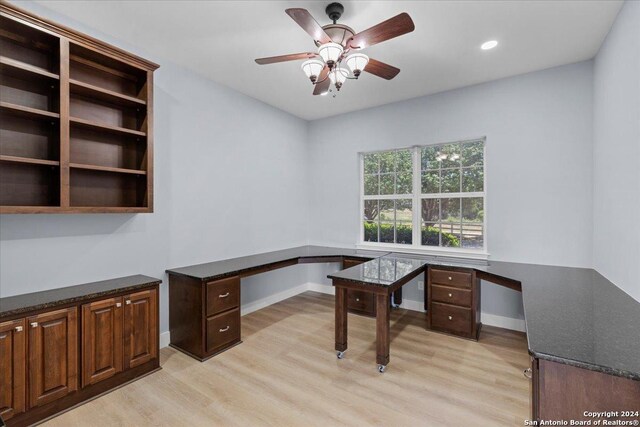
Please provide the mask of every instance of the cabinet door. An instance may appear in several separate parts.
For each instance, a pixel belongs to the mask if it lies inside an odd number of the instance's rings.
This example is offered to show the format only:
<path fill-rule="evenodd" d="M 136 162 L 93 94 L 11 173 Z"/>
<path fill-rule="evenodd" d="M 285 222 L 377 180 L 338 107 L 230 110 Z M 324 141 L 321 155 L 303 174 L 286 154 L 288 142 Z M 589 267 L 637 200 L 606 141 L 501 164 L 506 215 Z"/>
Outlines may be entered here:
<path fill-rule="evenodd" d="M 123 320 L 122 297 L 117 297 L 82 305 L 82 352 L 83 358 L 82 381 L 83 387 L 111 377 L 123 369 Z"/>
<path fill-rule="evenodd" d="M 6 420 L 19 413 L 24 412 L 26 404 L 26 358 L 25 319 L 16 320 L 0 323 L 0 415 Z"/>
<path fill-rule="evenodd" d="M 29 387 L 30 407 L 40 406 L 65 396 L 77 389 L 77 357 L 78 353 L 77 330 L 77 307 L 67 308 L 37 315 L 28 318 L 29 342 Z"/>
<path fill-rule="evenodd" d="M 156 290 L 149 290 L 131 294 L 125 298 L 124 333 L 124 369 L 131 368 L 147 362 L 157 357 L 158 339 L 157 302 L 157 295 Z"/>

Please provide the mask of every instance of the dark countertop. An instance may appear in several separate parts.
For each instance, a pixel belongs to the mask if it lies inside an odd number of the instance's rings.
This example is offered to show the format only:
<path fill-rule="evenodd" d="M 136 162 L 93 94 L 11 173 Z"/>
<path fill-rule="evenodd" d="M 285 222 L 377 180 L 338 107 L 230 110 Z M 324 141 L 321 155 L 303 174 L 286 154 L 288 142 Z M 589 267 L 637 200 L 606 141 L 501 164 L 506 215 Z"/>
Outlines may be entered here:
<path fill-rule="evenodd" d="M 383 286 L 388 287 L 400 282 L 403 278 L 416 272 L 425 271 L 428 265 L 427 259 L 423 257 L 394 253 L 390 253 L 350 268 L 328 275 L 328 278 L 336 279 L 374 286 Z"/>
<path fill-rule="evenodd" d="M 161 283 L 161 280 L 147 276 L 141 275 L 129 276 L 96 282 L 14 296 L 4 298 L 0 298 L 0 318 L 6 318 L 24 313 L 95 298 L 103 297 L 122 292 L 134 291 L 138 289 Z"/>
<path fill-rule="evenodd" d="M 242 274 L 249 273 L 253 270 L 288 261 L 304 263 L 305 260 L 322 258 L 326 258 L 329 263 L 333 258 L 344 257 L 361 258 L 366 259 L 375 258 L 386 254 L 388 252 L 369 251 L 344 248 L 313 246 L 301 246 L 293 248 L 246 256 L 190 266 L 165 270 L 167 273 L 185 276 L 202 280 L 212 280 Z"/>
<path fill-rule="evenodd" d="M 640 381 L 640 304 L 593 269 L 549 266 L 493 261 L 488 262 L 406 254 L 365 251 L 346 248 L 304 246 L 296 248 L 181 268 L 166 270 L 173 274 L 179 274 L 204 280 L 249 272 L 265 265 L 296 259 L 301 262 L 334 258 L 344 256 L 360 258 L 414 258 L 424 268 L 429 265 L 471 268 L 476 270 L 480 278 L 516 289 L 522 289 L 525 320 L 529 351 L 533 356 Z M 329 277 L 378 286 L 384 285 L 392 279 L 398 280 L 397 271 L 378 261 L 374 260 L 333 274 Z M 416 272 L 409 267 L 408 272 Z"/>

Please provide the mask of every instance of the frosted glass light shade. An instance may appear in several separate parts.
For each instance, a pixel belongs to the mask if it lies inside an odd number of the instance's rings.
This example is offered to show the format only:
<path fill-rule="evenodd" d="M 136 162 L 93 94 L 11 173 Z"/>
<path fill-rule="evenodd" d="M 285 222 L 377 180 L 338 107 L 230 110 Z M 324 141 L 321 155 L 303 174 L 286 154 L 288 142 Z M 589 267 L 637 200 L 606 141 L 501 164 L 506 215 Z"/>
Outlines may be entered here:
<path fill-rule="evenodd" d="M 331 81 L 334 85 L 337 83 L 341 85 L 345 82 L 349 73 L 346 69 L 341 67 L 336 67 L 329 75 Z"/>
<path fill-rule="evenodd" d="M 330 61 L 335 63 L 342 53 L 343 49 L 342 45 L 335 43 L 331 42 L 322 45 L 318 48 L 318 52 L 324 61 L 327 63 Z"/>
<path fill-rule="evenodd" d="M 360 53 L 356 53 L 349 55 L 346 59 L 346 63 L 350 70 L 356 75 L 360 74 L 360 72 L 364 70 L 369 61 L 369 57 L 367 55 Z"/>
<path fill-rule="evenodd" d="M 312 59 L 306 61 L 302 63 L 301 68 L 308 78 L 312 79 L 312 76 L 318 77 L 324 67 L 324 63 L 321 61 L 316 59 Z"/>

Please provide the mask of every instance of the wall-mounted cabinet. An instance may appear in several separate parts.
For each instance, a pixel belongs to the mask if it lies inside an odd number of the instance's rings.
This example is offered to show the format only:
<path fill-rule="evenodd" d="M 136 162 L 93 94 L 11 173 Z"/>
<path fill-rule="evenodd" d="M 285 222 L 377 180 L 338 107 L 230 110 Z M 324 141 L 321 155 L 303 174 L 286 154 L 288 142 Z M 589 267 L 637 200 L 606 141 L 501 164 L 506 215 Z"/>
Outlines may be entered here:
<path fill-rule="evenodd" d="M 158 65 L 87 36 L 32 15 L 3 2 L 0 6 L 0 213 L 140 213 L 153 211 L 153 73 Z"/>

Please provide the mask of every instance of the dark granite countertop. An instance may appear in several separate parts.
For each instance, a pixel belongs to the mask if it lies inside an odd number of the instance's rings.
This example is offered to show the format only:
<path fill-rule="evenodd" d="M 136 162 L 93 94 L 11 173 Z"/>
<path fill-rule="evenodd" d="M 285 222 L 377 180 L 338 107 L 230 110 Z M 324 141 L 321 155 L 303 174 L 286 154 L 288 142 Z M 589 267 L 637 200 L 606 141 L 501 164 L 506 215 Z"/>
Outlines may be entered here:
<path fill-rule="evenodd" d="M 411 255 L 391 253 L 386 255 L 379 257 L 353 267 L 330 274 L 327 278 L 349 281 L 367 285 L 380 286 L 392 286 L 413 273 L 426 270 L 428 264 L 427 259 Z"/>
<path fill-rule="evenodd" d="M 217 261 L 213 262 L 166 270 L 167 273 L 185 276 L 202 280 L 212 280 L 250 272 L 253 270 L 288 261 L 304 263 L 306 259 L 320 258 L 326 258 L 328 262 L 337 257 L 347 257 L 368 259 L 379 257 L 386 254 L 387 252 L 370 251 L 345 248 L 314 246 L 302 246 L 293 248 L 246 256 Z"/>
<path fill-rule="evenodd" d="M 483 280 L 493 281 L 503 285 L 513 284 L 522 289 L 525 321 L 529 352 L 536 357 L 615 375 L 640 380 L 640 304 L 593 269 L 549 266 L 495 261 L 490 262 L 408 254 L 368 251 L 345 248 L 305 246 L 295 248 L 193 266 L 166 270 L 170 273 L 184 275 L 204 280 L 249 272 L 264 266 L 290 260 L 304 261 L 315 259 L 343 257 L 398 259 L 413 259 L 417 260 L 416 268 L 424 268 L 428 265 L 459 267 L 475 269 Z M 376 286 L 384 286 L 399 280 L 398 274 L 404 271 L 376 259 L 333 274 L 328 277 L 355 281 Z M 407 268 L 407 274 L 411 274 L 416 269 Z"/>
<path fill-rule="evenodd" d="M 152 285 L 161 283 L 161 280 L 152 277 L 141 275 L 133 275 L 124 277 L 78 285 L 14 296 L 4 298 L 0 298 L 0 318 L 4 318 L 51 307 L 95 298 L 104 297 L 117 293 L 131 291 Z"/>

